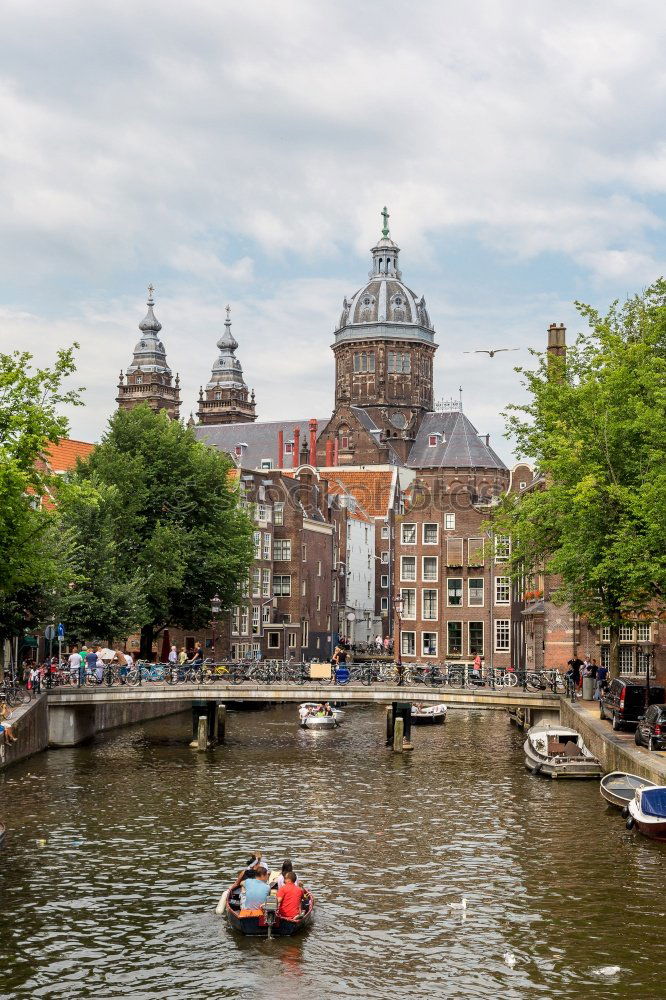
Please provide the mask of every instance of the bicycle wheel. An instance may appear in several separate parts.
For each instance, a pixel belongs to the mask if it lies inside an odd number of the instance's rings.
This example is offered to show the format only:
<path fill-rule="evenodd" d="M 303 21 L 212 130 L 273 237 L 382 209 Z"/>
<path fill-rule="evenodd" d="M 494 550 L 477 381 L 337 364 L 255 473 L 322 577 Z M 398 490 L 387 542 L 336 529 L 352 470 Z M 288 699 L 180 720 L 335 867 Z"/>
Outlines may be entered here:
<path fill-rule="evenodd" d="M 513 672 L 507 671 L 504 675 L 502 682 L 504 687 L 513 687 L 517 686 L 518 680 L 517 675 Z"/>
<path fill-rule="evenodd" d="M 237 685 L 241 684 L 245 678 L 244 670 L 240 666 L 232 668 L 230 675 L 230 679 L 232 684 Z"/>
<path fill-rule="evenodd" d="M 448 682 L 449 686 L 454 687 L 463 687 L 463 673 L 461 669 L 454 669 L 449 671 L 448 678 Z"/>
<path fill-rule="evenodd" d="M 529 690 L 534 691 L 542 689 L 542 685 L 540 675 L 536 673 L 527 673 L 526 678 L 526 685 Z"/>

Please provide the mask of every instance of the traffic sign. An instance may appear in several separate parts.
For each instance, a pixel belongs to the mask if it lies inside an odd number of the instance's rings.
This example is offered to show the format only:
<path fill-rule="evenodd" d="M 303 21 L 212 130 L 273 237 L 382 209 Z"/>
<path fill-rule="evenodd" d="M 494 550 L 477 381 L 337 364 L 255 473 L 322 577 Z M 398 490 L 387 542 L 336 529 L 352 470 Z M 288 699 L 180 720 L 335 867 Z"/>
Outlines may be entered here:
<path fill-rule="evenodd" d="M 59 639 L 60 639 L 64 638 L 65 632 L 64 624 L 60 623 L 57 628 L 57 635 Z"/>
<path fill-rule="evenodd" d="M 49 625 L 45 628 L 44 635 L 48 641 L 52 641 L 55 637 L 56 631 L 54 625 Z"/>

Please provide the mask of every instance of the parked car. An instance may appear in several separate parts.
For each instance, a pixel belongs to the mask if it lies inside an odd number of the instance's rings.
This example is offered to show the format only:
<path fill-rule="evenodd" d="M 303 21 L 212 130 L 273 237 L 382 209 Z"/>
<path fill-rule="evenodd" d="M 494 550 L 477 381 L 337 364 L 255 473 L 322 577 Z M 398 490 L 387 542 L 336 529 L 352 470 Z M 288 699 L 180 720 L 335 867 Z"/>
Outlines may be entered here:
<path fill-rule="evenodd" d="M 620 677 L 613 680 L 606 691 L 601 693 L 600 702 L 600 718 L 611 720 L 613 729 L 618 730 L 626 726 L 636 726 L 640 715 L 644 715 L 646 711 L 646 688 L 645 681 L 637 678 L 624 678 Z M 666 692 L 663 686 L 656 686 L 650 685 L 649 698 L 649 704 L 660 704 L 666 702 Z"/>
<path fill-rule="evenodd" d="M 652 704 L 644 715 L 639 716 L 637 727 L 635 733 L 635 741 L 638 746 L 644 745 L 651 751 L 666 749 L 666 704 Z"/>

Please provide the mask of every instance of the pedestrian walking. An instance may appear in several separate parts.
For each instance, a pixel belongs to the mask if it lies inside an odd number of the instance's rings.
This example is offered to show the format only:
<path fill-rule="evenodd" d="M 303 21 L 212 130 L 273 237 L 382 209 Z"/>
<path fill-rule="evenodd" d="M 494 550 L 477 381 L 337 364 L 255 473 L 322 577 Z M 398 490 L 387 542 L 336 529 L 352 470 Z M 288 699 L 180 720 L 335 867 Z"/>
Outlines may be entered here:
<path fill-rule="evenodd" d="M 81 683 L 82 657 L 75 645 L 69 656 L 68 663 L 72 685 L 76 686 Z"/>

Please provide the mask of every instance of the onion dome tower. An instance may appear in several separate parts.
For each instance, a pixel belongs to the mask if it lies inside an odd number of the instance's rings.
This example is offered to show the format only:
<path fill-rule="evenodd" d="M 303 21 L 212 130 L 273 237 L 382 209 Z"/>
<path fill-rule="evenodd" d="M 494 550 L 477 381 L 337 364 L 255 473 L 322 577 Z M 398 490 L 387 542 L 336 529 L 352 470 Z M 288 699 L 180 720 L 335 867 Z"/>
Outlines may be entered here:
<path fill-rule="evenodd" d="M 254 390 L 251 395 L 244 380 L 242 367 L 235 355 L 238 344 L 231 331 L 230 306 L 226 306 L 225 330 L 217 344 L 220 353 L 212 369 L 211 378 L 204 389 L 200 387 L 197 417 L 199 425 L 243 423 L 256 421 Z"/>
<path fill-rule="evenodd" d="M 122 370 L 119 377 L 117 402 L 120 409 L 130 409 L 142 403 L 148 405 L 153 411 L 166 410 L 170 418 L 178 419 L 180 406 L 179 387 L 179 374 L 172 380 L 172 372 L 167 363 L 165 347 L 159 337 L 162 327 L 153 312 L 154 301 L 153 296 L 154 288 L 152 284 L 148 286 L 147 314 L 139 326 L 141 337 L 134 349 L 133 359 L 124 376 Z"/>
<path fill-rule="evenodd" d="M 332 348 L 336 365 L 335 390 L 335 411 L 350 407 L 364 411 L 381 442 L 388 442 L 404 461 L 424 415 L 433 409 L 433 363 L 436 350 L 435 334 L 423 297 L 419 297 L 403 282 L 399 262 L 400 249 L 390 237 L 388 222 L 389 214 L 386 208 L 382 211 L 383 225 L 381 237 L 371 251 L 372 263 L 368 282 L 349 299 L 345 297 Z"/>

